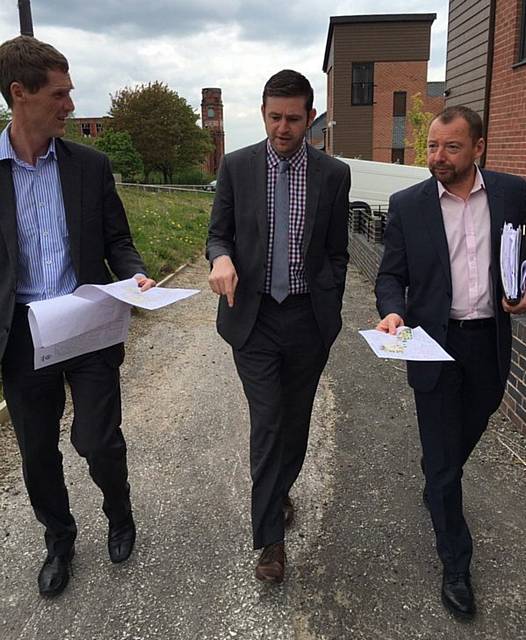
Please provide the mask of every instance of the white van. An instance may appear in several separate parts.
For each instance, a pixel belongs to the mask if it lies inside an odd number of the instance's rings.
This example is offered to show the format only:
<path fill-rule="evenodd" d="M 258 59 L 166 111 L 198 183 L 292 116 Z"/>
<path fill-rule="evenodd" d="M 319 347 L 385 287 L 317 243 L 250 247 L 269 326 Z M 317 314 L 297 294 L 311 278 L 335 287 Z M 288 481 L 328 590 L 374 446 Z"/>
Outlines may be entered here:
<path fill-rule="evenodd" d="M 337 158 L 349 165 L 351 169 L 351 187 L 349 197 L 351 203 L 355 202 L 366 203 L 372 208 L 381 205 L 387 206 L 390 197 L 393 193 L 427 179 L 431 175 L 428 168 L 348 158 L 339 157 Z"/>

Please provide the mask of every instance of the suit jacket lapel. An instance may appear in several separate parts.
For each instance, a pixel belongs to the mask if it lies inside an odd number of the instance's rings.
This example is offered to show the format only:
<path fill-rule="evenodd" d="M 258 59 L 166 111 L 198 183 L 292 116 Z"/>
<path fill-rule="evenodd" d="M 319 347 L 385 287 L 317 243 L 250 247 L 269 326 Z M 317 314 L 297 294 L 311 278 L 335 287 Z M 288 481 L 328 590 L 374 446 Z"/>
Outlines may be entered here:
<path fill-rule="evenodd" d="M 430 234 L 431 238 L 439 257 L 440 263 L 443 269 L 450 287 L 452 286 L 451 281 L 451 275 L 449 251 L 447 240 L 436 182 L 434 178 L 430 178 L 427 183 L 424 189 L 424 197 L 421 202 L 422 212 L 425 218 Z"/>
<path fill-rule="evenodd" d="M 78 277 L 80 268 L 81 234 L 81 217 L 82 211 L 81 188 L 82 181 L 81 164 L 79 160 L 70 149 L 61 140 L 57 140 L 56 146 L 59 169 L 69 240 L 72 262 Z"/>
<path fill-rule="evenodd" d="M 0 232 L 4 238 L 8 253 L 13 265 L 17 265 L 18 252 L 16 202 L 15 193 L 10 160 L 0 161 Z"/>
<path fill-rule="evenodd" d="M 503 207 L 503 202 L 501 196 L 501 189 L 495 176 L 487 173 L 481 169 L 484 180 L 484 184 L 486 189 L 490 214 L 492 256 L 491 271 L 495 291 L 497 291 L 497 285 L 500 272 L 500 241 L 502 230 L 505 220 L 504 221 L 505 213 Z"/>
<path fill-rule="evenodd" d="M 307 145 L 307 155 L 308 153 L 307 170 L 306 199 L 305 212 L 305 221 L 303 245 L 303 255 L 306 255 L 312 235 L 317 210 L 321 184 L 321 174 L 320 159 L 311 152 L 309 145 Z"/>
<path fill-rule="evenodd" d="M 268 228 L 267 183 L 266 141 L 266 140 L 257 146 L 251 160 L 252 166 L 250 172 L 252 176 L 252 192 L 255 197 L 255 209 L 258 229 L 264 249 L 264 255 L 266 256 L 268 248 Z"/>

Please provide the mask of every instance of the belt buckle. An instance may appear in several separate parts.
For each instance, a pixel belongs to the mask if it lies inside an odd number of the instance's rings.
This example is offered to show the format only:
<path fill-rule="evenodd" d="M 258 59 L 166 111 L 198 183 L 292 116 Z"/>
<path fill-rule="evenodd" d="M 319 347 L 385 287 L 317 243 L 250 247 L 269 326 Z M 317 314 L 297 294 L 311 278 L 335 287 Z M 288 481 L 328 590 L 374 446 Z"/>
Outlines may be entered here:
<path fill-rule="evenodd" d="M 462 318 L 459 322 L 459 328 L 463 328 L 465 320 L 463 319 Z"/>

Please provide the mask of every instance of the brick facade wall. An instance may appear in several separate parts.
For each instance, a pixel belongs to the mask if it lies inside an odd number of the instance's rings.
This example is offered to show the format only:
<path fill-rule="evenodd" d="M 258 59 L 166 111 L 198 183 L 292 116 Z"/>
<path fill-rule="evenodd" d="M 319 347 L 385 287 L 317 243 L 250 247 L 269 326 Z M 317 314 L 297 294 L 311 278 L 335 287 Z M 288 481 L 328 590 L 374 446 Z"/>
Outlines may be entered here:
<path fill-rule="evenodd" d="M 496 4 L 493 65 L 488 124 L 486 168 L 512 173 L 526 177 L 526 64 L 512 68 L 518 59 L 520 42 L 520 29 L 522 6 L 521 0 L 500 0 Z"/>
<path fill-rule="evenodd" d="M 517 317 L 512 319 L 512 356 L 511 369 L 506 390 L 500 409 L 512 422 L 517 430 L 526 435 L 526 318 Z M 351 263 L 355 266 L 374 284 L 384 248 L 381 243 L 369 241 L 363 233 L 356 233 L 350 230 L 349 239 L 349 250 Z"/>
<path fill-rule="evenodd" d="M 411 97 L 419 92 L 424 102 L 424 110 L 437 115 L 444 107 L 444 97 L 427 97 L 427 61 L 416 61 L 414 62 L 376 62 L 374 68 L 374 94 L 372 146 L 373 150 L 372 160 L 392 163 L 393 101 L 393 93 L 399 91 L 405 91 L 407 95 L 406 109 L 408 113 L 411 107 Z M 414 151 L 406 145 L 404 163 L 410 165 L 414 163 L 415 156 Z M 405 138 L 410 140 L 412 135 L 411 128 L 406 118 L 406 129 Z"/>

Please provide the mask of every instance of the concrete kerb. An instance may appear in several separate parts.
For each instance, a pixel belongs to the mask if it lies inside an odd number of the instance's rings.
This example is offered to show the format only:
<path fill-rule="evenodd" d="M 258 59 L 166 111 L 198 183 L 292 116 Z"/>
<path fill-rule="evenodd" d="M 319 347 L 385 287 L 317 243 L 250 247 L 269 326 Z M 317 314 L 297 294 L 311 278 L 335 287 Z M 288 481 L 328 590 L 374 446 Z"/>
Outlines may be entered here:
<path fill-rule="evenodd" d="M 188 266 L 188 263 L 185 263 L 180 266 L 172 273 L 163 278 L 160 282 L 157 283 L 157 286 L 160 287 L 167 285 L 174 277 Z"/>
<path fill-rule="evenodd" d="M 1 401 L 0 404 L 0 425 L 9 422 L 10 418 L 6 403 L 5 401 Z"/>
<path fill-rule="evenodd" d="M 180 266 L 172 273 L 168 275 L 159 282 L 156 286 L 164 286 L 168 284 L 175 276 L 188 266 L 188 263 L 185 263 Z M 9 422 L 10 418 L 6 403 L 5 401 L 0 401 L 0 425 Z"/>

